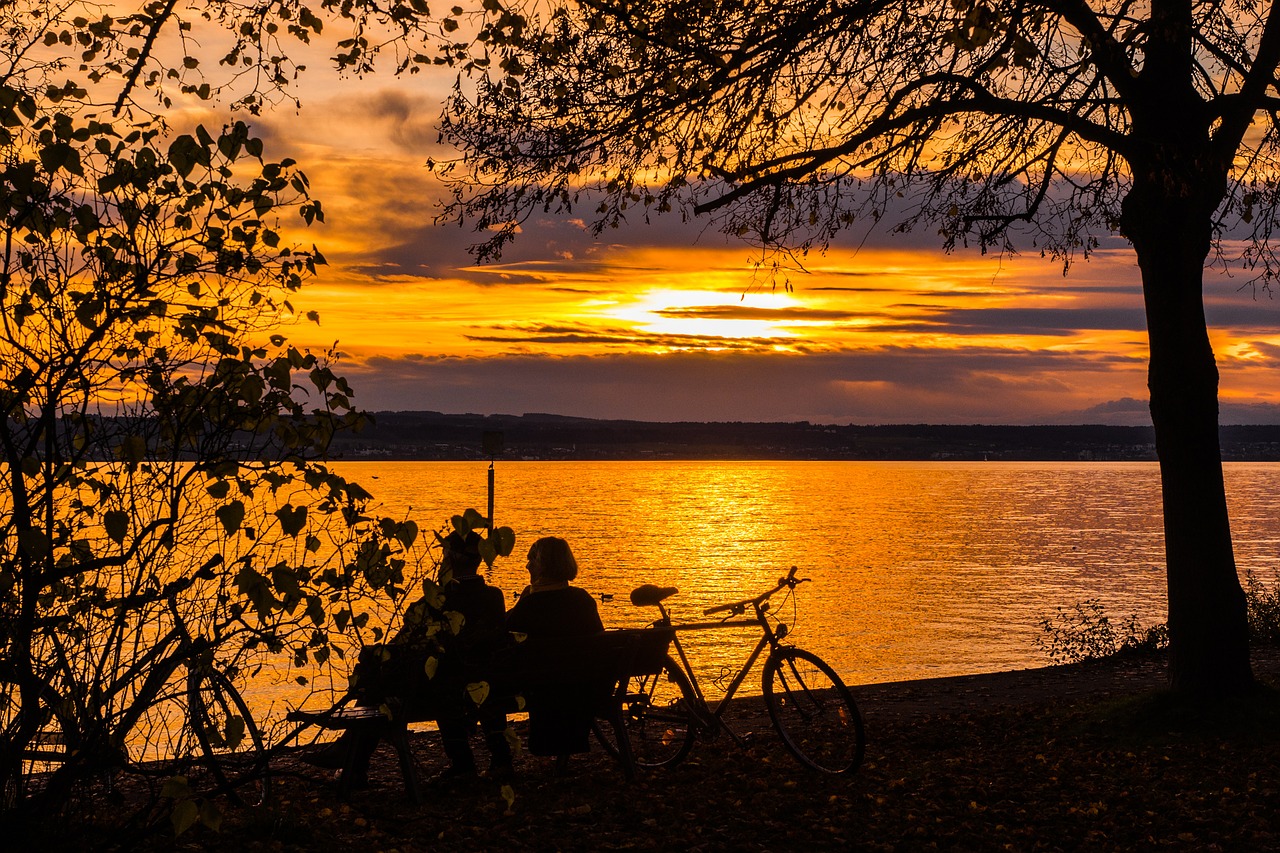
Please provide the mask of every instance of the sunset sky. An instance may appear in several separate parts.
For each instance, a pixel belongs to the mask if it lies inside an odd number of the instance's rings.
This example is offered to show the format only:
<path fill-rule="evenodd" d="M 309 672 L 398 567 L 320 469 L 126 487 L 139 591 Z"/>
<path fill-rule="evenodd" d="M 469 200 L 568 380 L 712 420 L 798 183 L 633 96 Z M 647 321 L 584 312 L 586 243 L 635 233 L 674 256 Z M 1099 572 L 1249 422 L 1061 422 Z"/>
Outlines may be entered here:
<path fill-rule="evenodd" d="M 327 223 L 300 237 L 318 244 L 331 263 L 296 302 L 321 314 L 321 324 L 293 327 L 291 340 L 318 350 L 336 345 L 362 408 L 514 414 L 544 412 L 590 417 L 653 420 L 804 420 L 826 423 L 1146 423 L 1146 337 L 1136 265 L 1129 247 L 1118 239 L 1064 277 L 1061 264 L 1042 259 L 1032 246 L 1015 258 L 982 257 L 975 249 L 944 255 L 931 232 L 900 235 L 853 230 L 848 245 L 806 260 L 807 271 L 791 274 L 792 292 L 770 287 L 753 272 L 750 248 L 675 215 L 590 238 L 581 221 L 550 217 L 529 224 L 499 264 L 476 266 L 465 251 L 476 235 L 456 225 L 432 225 L 443 192 L 424 164 L 449 155 L 436 142 L 435 119 L 448 78 L 338 80 L 310 70 L 300 112 L 284 107 L 253 122 L 270 156 L 298 158 L 326 209 Z M 1207 289 L 1211 330 L 1221 371 L 1223 423 L 1280 423 L 1280 303 L 1240 278 L 1217 275 Z"/>

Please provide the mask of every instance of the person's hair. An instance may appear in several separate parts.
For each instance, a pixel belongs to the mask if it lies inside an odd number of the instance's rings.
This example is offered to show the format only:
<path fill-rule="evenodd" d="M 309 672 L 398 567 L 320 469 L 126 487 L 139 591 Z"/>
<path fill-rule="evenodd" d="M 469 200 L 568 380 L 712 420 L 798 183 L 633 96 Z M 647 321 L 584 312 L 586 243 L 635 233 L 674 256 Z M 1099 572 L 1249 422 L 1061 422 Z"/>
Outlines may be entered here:
<path fill-rule="evenodd" d="M 465 536 L 456 531 L 440 539 L 442 547 L 442 559 L 448 557 L 450 568 L 455 576 L 477 573 L 480 564 L 482 560 L 479 550 L 480 537 L 475 531 L 468 532 Z"/>
<path fill-rule="evenodd" d="M 541 577 L 553 581 L 570 581 L 576 578 L 578 571 L 578 566 L 566 539 L 551 536 L 542 538 L 534 542 L 531 550 L 537 555 L 541 571 Z"/>

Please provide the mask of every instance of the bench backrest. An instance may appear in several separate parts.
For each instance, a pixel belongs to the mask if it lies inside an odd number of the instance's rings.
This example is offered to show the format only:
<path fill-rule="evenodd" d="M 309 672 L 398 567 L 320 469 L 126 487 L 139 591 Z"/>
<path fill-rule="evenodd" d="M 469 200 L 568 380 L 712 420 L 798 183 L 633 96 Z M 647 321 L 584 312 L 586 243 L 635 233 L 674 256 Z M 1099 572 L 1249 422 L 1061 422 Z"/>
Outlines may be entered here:
<path fill-rule="evenodd" d="M 615 629 L 584 637 L 564 638 L 529 638 L 497 653 L 492 670 L 500 690 L 516 692 L 530 686 L 556 686 L 607 682 L 616 683 L 623 678 L 658 673 L 661 669 L 674 633 L 672 629 L 648 628 L 644 629 Z"/>

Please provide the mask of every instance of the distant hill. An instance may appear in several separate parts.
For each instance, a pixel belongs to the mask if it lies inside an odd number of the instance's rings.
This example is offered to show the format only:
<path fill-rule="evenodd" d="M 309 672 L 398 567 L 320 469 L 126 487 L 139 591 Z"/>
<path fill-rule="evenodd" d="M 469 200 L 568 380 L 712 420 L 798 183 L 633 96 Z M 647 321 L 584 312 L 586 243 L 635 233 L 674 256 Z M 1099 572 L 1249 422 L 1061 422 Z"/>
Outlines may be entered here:
<path fill-rule="evenodd" d="M 1150 427 L 1089 425 L 1069 426 L 924 425 L 843 426 L 806 423 L 700 422 L 663 423 L 619 420 L 600 420 L 545 414 L 506 415 L 444 414 L 436 412 L 378 412 L 373 425 L 358 434 L 342 434 L 334 441 L 333 455 L 349 459 L 475 460 L 491 458 L 485 450 L 485 435 L 501 434 L 502 449 L 495 458 L 540 460 L 759 459 L 827 460 L 948 460 L 1033 461 L 1093 460 L 1142 461 L 1155 460 L 1154 433 Z M 1280 426 L 1224 426 L 1220 431 L 1224 459 L 1236 461 L 1280 461 Z"/>

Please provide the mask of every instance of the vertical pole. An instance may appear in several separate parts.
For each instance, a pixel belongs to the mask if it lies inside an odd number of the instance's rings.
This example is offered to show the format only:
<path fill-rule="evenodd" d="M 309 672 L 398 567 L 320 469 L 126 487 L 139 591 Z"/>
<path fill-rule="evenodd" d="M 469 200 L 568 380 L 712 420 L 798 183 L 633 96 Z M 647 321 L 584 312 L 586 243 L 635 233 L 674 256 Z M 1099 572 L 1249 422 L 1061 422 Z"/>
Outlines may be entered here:
<path fill-rule="evenodd" d="M 488 525 L 491 532 L 497 528 L 494 522 L 494 509 L 495 475 L 494 462 L 496 458 L 502 451 L 504 440 L 502 431 L 492 430 L 486 430 L 483 434 L 483 447 L 485 454 L 490 456 L 490 465 L 488 471 Z"/>

